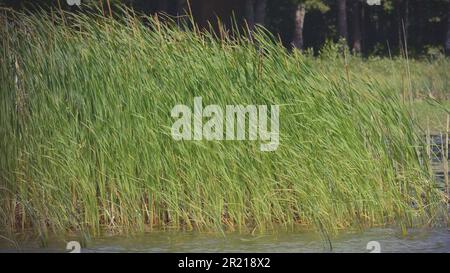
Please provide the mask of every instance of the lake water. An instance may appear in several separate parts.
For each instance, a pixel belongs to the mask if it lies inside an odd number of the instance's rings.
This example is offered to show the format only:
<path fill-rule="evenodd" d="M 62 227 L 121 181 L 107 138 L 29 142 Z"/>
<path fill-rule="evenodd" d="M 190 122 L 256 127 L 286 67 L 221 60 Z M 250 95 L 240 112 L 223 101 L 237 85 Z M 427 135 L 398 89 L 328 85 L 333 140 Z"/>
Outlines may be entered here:
<path fill-rule="evenodd" d="M 104 236 L 90 241 L 80 252 L 292 252 L 296 253 L 309 252 L 370 252 L 366 247 L 371 240 L 379 243 L 381 252 L 443 252 L 450 253 L 450 228 L 419 229 L 409 230 L 407 235 L 403 236 L 399 230 L 387 228 L 376 228 L 361 232 L 343 232 L 329 242 L 323 239 L 316 232 L 299 232 L 291 233 L 285 232 L 263 235 L 246 235 L 230 233 L 225 235 L 188 232 L 154 232 L 136 236 Z M 14 247 L 11 242 L 8 242 L 4 239 L 0 239 L 0 252 L 67 252 L 66 247 L 67 241 L 51 239 L 45 248 L 40 247 L 38 242 L 32 238 L 27 238 Z"/>

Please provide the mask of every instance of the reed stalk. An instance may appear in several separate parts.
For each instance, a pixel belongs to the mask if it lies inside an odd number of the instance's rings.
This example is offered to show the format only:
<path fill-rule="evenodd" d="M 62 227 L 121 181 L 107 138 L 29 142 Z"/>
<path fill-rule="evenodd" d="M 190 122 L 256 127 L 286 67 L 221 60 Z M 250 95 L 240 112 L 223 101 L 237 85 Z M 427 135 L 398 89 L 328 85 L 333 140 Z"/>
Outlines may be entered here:
<path fill-rule="evenodd" d="M 252 30 L 252 39 L 224 34 L 219 42 L 212 33 L 187 26 L 180 28 L 168 19 L 148 17 L 146 23 L 127 24 L 136 18 L 126 13 L 117 17 L 88 14 L 66 14 L 65 25 L 44 12 L 32 15 L 16 14 L 9 20 L 26 23 L 9 28 L 0 25 L 2 36 L 0 71 L 0 229 L 31 229 L 40 234 L 81 230 L 97 234 L 106 229 L 119 231 L 174 228 L 213 231 L 234 230 L 265 231 L 280 226 L 286 228 L 306 226 L 332 234 L 343 228 L 389 225 L 413 226 L 432 222 L 442 210 L 444 197 L 418 155 L 417 149 L 423 145 L 422 136 L 418 135 L 407 105 L 401 102 L 401 81 L 397 72 L 404 66 L 403 60 L 363 60 L 347 56 L 348 69 L 343 71 L 341 54 L 331 46 L 324 48 L 318 58 L 298 52 L 290 53 L 273 37 L 262 29 Z M 173 121 L 169 113 L 177 103 L 192 106 L 194 96 L 201 96 L 205 104 L 230 105 L 280 105 L 281 144 L 276 152 L 264 153 L 259 150 L 259 143 L 250 141 L 176 141 L 169 135 Z M 408 80 L 420 87 L 429 81 L 423 79 L 430 66 L 408 60 Z M 18 56 L 20 87 L 27 95 L 23 111 L 18 112 L 16 106 L 21 94 L 14 82 L 14 56 Z M 450 66 L 444 60 L 432 69 Z M 82 32 L 70 22 L 83 25 Z M 435 84 L 445 85 L 445 80 L 434 80 Z"/>

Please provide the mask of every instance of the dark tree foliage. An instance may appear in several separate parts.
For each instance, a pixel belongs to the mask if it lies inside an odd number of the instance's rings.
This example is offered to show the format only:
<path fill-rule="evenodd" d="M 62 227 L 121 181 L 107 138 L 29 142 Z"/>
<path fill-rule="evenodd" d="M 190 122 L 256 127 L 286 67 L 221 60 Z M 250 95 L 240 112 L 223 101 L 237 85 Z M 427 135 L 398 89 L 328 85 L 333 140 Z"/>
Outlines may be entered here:
<path fill-rule="evenodd" d="M 268 29 L 288 47 L 296 44 L 301 49 L 312 48 L 316 53 L 327 40 L 337 41 L 341 38 L 345 38 L 350 49 L 357 53 L 368 55 L 374 54 L 379 55 L 402 54 L 406 43 L 410 55 L 426 54 L 430 50 L 438 50 L 450 55 L 450 0 L 382 0 L 380 5 L 369 5 L 363 0 L 79 0 L 83 2 L 94 2 L 102 4 L 105 8 L 110 4 L 114 12 L 114 5 L 119 3 L 127 5 L 138 11 L 148 14 L 163 13 L 175 17 L 186 13 L 189 6 L 196 24 L 207 29 L 210 23 L 216 30 L 220 19 L 228 28 L 235 22 L 243 28 L 248 26 L 251 30 L 258 25 Z M 38 8 L 60 8 L 74 11 L 80 8 L 67 5 L 67 0 L 0 0 L 0 5 L 8 8 L 34 10 Z M 298 8 L 304 8 L 303 12 Z"/>

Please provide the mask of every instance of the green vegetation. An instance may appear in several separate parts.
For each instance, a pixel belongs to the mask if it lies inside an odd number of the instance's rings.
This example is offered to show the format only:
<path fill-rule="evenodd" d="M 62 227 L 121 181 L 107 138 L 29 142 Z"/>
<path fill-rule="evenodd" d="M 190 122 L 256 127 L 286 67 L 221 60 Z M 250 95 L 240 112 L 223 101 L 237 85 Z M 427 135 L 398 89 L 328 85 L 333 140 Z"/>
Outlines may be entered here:
<path fill-rule="evenodd" d="M 80 230 L 95 234 L 106 229 L 118 231 L 172 228 L 203 230 L 250 230 L 261 231 L 278 226 L 289 228 L 301 225 L 332 233 L 341 228 L 396 224 L 403 227 L 434 223 L 442 211 L 444 197 L 429 174 L 427 162 L 421 163 L 421 137 L 417 134 L 408 110 L 412 103 L 401 96 L 448 91 L 449 61 L 444 59 L 431 63 L 411 61 L 408 74 L 405 60 L 372 59 L 364 61 L 347 53 L 342 57 L 335 45 L 327 45 L 319 58 L 295 51 L 290 53 L 262 30 L 254 31 L 251 42 L 244 37 L 234 38 L 225 33 L 217 35 L 190 30 L 181 31 L 175 26 L 150 18 L 147 26 L 128 14 L 117 20 L 90 15 L 50 14 L 37 13 L 33 15 L 16 14 L 13 22 L 1 17 L 0 120 L 0 225 L 3 230 L 31 229 L 42 234 Z M 203 96 L 203 104 L 280 104 L 280 145 L 276 152 L 260 152 L 259 143 L 246 141 L 198 141 L 176 142 L 170 135 L 171 118 L 170 111 L 175 104 L 192 104 L 194 96 Z"/>
<path fill-rule="evenodd" d="M 418 101 L 413 103 L 412 107 L 412 111 L 415 118 L 420 128 L 424 131 L 428 130 L 432 133 L 437 133 L 442 132 L 443 134 L 446 130 L 446 123 L 448 112 L 450 108 L 450 101 L 448 100 L 442 102 L 438 105 L 434 105 L 426 101 Z"/>

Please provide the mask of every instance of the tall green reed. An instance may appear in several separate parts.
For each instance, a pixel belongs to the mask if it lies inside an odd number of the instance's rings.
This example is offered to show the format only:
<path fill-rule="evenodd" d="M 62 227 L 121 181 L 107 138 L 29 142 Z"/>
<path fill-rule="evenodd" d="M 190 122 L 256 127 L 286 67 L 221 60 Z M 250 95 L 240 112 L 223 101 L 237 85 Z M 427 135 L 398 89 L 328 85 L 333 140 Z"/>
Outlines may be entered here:
<path fill-rule="evenodd" d="M 172 228 L 192 230 L 265 230 L 279 227 L 290 228 L 299 225 L 333 233 L 342 228 L 397 224 L 405 227 L 420 224 L 430 224 L 438 217 L 444 199 L 429 174 L 427 164 L 420 160 L 420 141 L 395 83 L 382 72 L 373 73 L 372 65 L 351 59 L 347 76 L 341 57 L 316 59 L 296 51 L 291 54 L 262 29 L 252 33 L 252 39 L 185 28 L 183 32 L 172 23 L 149 17 L 145 23 L 126 13 L 119 20 L 90 14 L 54 13 L 17 14 L 2 18 L 1 77 L 0 212 L 2 228 L 11 230 L 32 229 L 40 233 L 84 230 L 95 235 L 106 228 L 118 231 Z M 170 136 L 170 111 L 175 104 L 192 105 L 194 96 L 202 96 L 204 104 L 281 105 L 280 127 L 281 142 L 277 151 L 269 153 L 260 152 L 258 143 L 246 141 L 176 142 Z"/>

